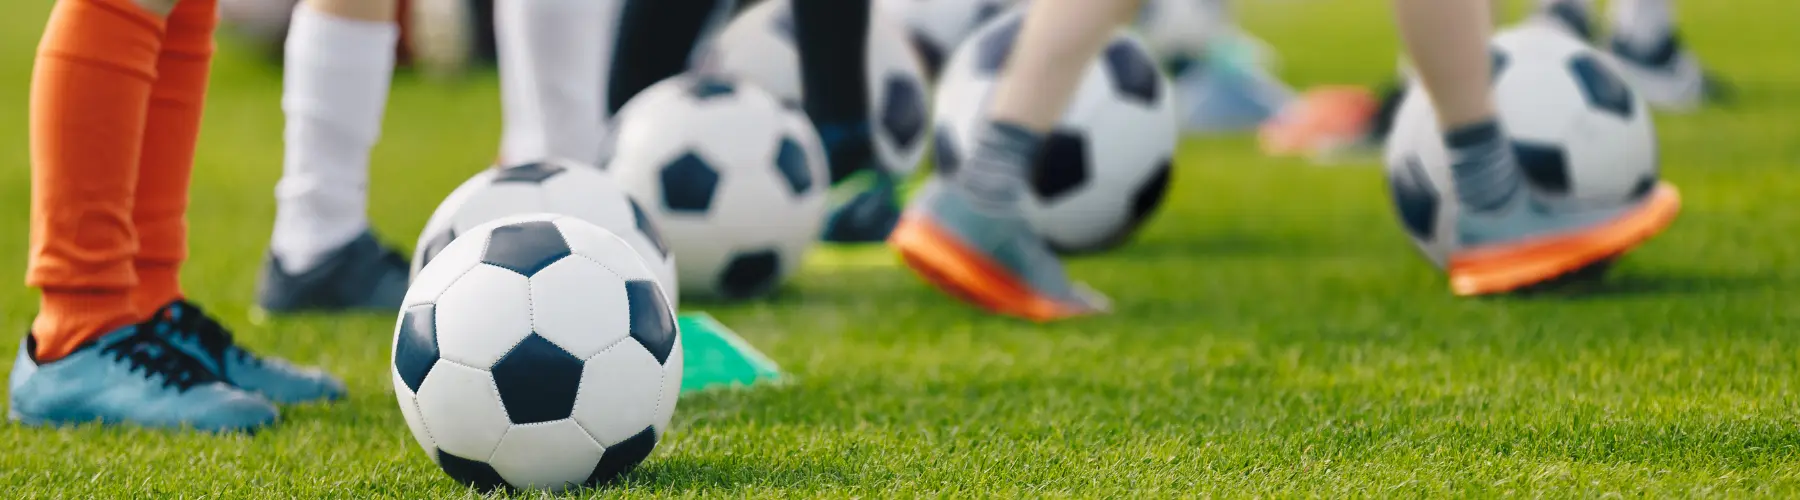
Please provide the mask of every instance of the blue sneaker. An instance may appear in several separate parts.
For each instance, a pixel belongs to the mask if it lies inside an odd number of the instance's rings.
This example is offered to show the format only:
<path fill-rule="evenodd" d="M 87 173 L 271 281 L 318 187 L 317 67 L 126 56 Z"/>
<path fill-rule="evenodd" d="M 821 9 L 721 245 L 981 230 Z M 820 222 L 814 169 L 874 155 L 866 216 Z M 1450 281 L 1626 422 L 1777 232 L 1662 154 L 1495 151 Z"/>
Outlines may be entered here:
<path fill-rule="evenodd" d="M 204 368 L 231 385 L 259 394 L 277 403 L 287 404 L 340 399 L 345 395 L 344 383 L 315 368 L 300 368 L 278 358 L 262 358 L 237 346 L 227 329 L 190 302 L 178 300 L 164 307 L 154 315 L 152 321 L 161 327 L 156 330 L 167 342 L 198 360 Z"/>
<path fill-rule="evenodd" d="M 991 214 L 982 212 L 965 200 L 960 192 L 932 184 L 917 196 L 887 242 L 900 253 L 905 263 L 938 288 L 971 303 L 994 312 L 1042 322 L 1104 312 L 1109 308 L 1106 298 L 1080 284 L 1071 282 L 1057 257 L 1018 214 Z"/>
<path fill-rule="evenodd" d="M 190 428 L 211 432 L 252 431 L 273 424 L 278 418 L 278 410 L 266 400 L 225 383 L 194 358 L 169 345 L 149 330 L 159 326 L 147 323 L 119 328 L 57 361 L 39 364 L 34 357 L 36 342 L 28 333 L 11 372 L 9 419 L 29 425 L 55 426 L 97 422 L 105 424 L 128 424 L 154 428 Z"/>
<path fill-rule="evenodd" d="M 278 257 L 271 252 L 265 260 L 256 291 L 257 307 L 260 313 L 329 312 L 352 310 L 398 311 L 408 285 L 410 272 L 407 258 L 380 243 L 371 232 L 365 232 L 350 243 L 328 256 L 310 270 L 295 275 L 283 271 Z"/>
<path fill-rule="evenodd" d="M 900 218 L 900 208 L 896 182 L 891 173 L 880 165 L 872 149 L 872 134 L 866 121 L 853 124 L 821 124 L 817 126 L 829 162 L 833 196 L 821 239 L 828 242 L 845 243 L 876 243 L 885 240 Z"/>

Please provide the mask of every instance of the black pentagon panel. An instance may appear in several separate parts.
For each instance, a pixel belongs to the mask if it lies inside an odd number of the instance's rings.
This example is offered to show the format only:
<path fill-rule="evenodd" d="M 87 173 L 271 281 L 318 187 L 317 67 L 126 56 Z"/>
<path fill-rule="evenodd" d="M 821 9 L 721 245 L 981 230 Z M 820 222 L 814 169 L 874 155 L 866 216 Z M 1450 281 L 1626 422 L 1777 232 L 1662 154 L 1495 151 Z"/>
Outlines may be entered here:
<path fill-rule="evenodd" d="M 491 182 L 492 184 L 514 183 L 539 184 L 566 171 L 564 166 L 537 162 L 501 168 Z"/>
<path fill-rule="evenodd" d="M 896 74 L 887 77 L 884 84 L 885 101 L 881 104 L 879 122 L 882 128 L 881 133 L 887 136 L 890 141 L 900 149 L 908 149 L 916 145 L 924 130 L 927 116 L 924 92 L 916 81 Z"/>
<path fill-rule="evenodd" d="M 930 78 L 935 79 L 939 73 L 946 57 L 942 49 L 930 41 L 921 32 L 914 31 L 910 33 L 911 43 L 923 64 L 926 76 Z"/>
<path fill-rule="evenodd" d="M 625 283 L 630 315 L 630 336 L 641 344 L 655 357 L 659 364 L 665 363 L 677 339 L 677 327 L 666 298 L 655 282 L 646 280 L 632 280 Z"/>
<path fill-rule="evenodd" d="M 1510 56 L 1498 47 L 1490 47 L 1491 76 L 1491 81 L 1498 81 L 1510 64 Z"/>
<path fill-rule="evenodd" d="M 1627 201 L 1632 202 L 1641 201 L 1653 191 L 1659 180 L 1657 175 L 1653 173 L 1644 176 L 1634 185 L 1632 190 L 1627 197 Z"/>
<path fill-rule="evenodd" d="M 1087 181 L 1090 175 L 1085 140 L 1082 136 L 1072 132 L 1060 129 L 1047 136 L 1031 173 L 1031 180 L 1034 191 L 1040 198 L 1047 202 L 1072 193 Z"/>
<path fill-rule="evenodd" d="M 996 75 L 1005 64 L 1013 47 L 1022 25 L 1021 16 L 1008 21 L 991 32 L 984 38 L 978 42 L 975 65 L 978 75 L 987 76 Z"/>
<path fill-rule="evenodd" d="M 440 449 L 437 453 L 437 462 L 447 475 L 457 482 L 484 492 L 491 492 L 506 486 L 504 479 L 488 464 L 482 461 L 466 459 L 446 452 Z"/>
<path fill-rule="evenodd" d="M 635 199 L 628 198 L 628 202 L 633 212 L 636 227 L 648 239 L 658 252 L 660 258 L 666 259 L 669 254 L 669 249 L 666 241 L 653 221 L 648 217 L 647 213 Z"/>
<path fill-rule="evenodd" d="M 595 468 L 585 482 L 585 486 L 595 486 L 609 483 L 633 469 L 650 455 L 657 443 L 657 437 L 654 428 L 648 427 L 642 431 L 614 445 L 607 447 Z"/>
<path fill-rule="evenodd" d="M 789 137 L 783 137 L 778 147 L 775 159 L 775 165 L 781 177 L 791 189 L 790 193 L 797 197 L 806 193 L 814 186 L 815 180 L 811 170 L 804 150 L 798 142 Z"/>
<path fill-rule="evenodd" d="M 945 127 L 939 126 L 934 133 L 933 156 L 933 167 L 936 172 L 947 178 L 953 176 L 960 167 L 961 157 L 954 138 Z"/>
<path fill-rule="evenodd" d="M 394 346 L 394 367 L 399 376 L 409 389 L 416 393 L 439 357 L 439 353 L 435 329 L 435 304 L 424 304 L 410 307 L 403 311 Z"/>
<path fill-rule="evenodd" d="M 570 417 L 579 387 L 584 362 L 540 336 L 533 333 L 516 345 L 490 369 L 502 402 L 512 423 L 517 424 L 542 423 Z"/>
<path fill-rule="evenodd" d="M 521 222 L 495 228 L 490 236 L 483 258 L 483 263 L 507 269 L 528 277 L 571 254 L 571 250 L 555 225 L 550 220 Z"/>
<path fill-rule="evenodd" d="M 1588 104 L 1595 109 L 1626 119 L 1631 118 L 1634 112 L 1634 97 L 1626 83 L 1610 69 L 1590 53 L 1574 57 L 1569 63 L 1569 67 Z"/>
<path fill-rule="evenodd" d="M 1173 165 L 1172 159 L 1164 159 L 1150 179 L 1141 186 L 1133 195 L 1131 217 L 1131 228 L 1142 224 L 1158 209 L 1165 199 L 1170 185 Z"/>
<path fill-rule="evenodd" d="M 424 267 L 447 247 L 455 238 L 455 233 L 454 229 L 449 229 L 428 240 L 419 257 L 418 267 L 422 269 Z"/>
<path fill-rule="evenodd" d="M 731 81 L 716 75 L 702 74 L 693 78 L 687 89 L 690 96 L 697 100 L 702 101 L 732 95 L 735 91 L 736 85 Z"/>
<path fill-rule="evenodd" d="M 662 168 L 660 174 L 662 185 L 664 206 L 670 211 L 700 213 L 706 212 L 709 208 L 721 176 L 703 159 L 692 152 L 688 152 Z"/>
<path fill-rule="evenodd" d="M 780 271 L 780 259 L 772 249 L 737 254 L 721 273 L 719 287 L 725 296 L 733 298 L 742 298 L 756 296 L 773 289 Z"/>
<path fill-rule="evenodd" d="M 1563 149 L 1553 145 L 1519 141 L 1512 144 L 1515 156 L 1527 179 L 1532 185 L 1546 192 L 1554 194 L 1567 194 L 1570 189 L 1571 177 L 1568 168 L 1566 156 Z"/>
<path fill-rule="evenodd" d="M 1404 164 L 1390 170 L 1388 180 L 1391 194 L 1395 208 L 1404 227 L 1413 237 L 1425 241 L 1432 241 L 1435 236 L 1435 220 L 1440 200 L 1439 196 L 1426 173 L 1422 164 L 1417 157 L 1409 157 L 1403 160 Z"/>
<path fill-rule="evenodd" d="M 1145 52 L 1126 40 L 1116 40 L 1105 49 L 1103 56 L 1109 77 L 1119 95 L 1142 104 L 1148 105 L 1156 100 L 1161 92 L 1159 74 L 1155 63 Z"/>

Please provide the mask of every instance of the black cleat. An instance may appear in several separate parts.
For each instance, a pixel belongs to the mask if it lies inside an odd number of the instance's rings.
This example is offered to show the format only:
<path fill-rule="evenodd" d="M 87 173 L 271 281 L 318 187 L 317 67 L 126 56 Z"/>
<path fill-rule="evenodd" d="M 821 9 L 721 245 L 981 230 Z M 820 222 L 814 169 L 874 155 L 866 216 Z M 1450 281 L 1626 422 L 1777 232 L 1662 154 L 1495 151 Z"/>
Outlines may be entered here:
<path fill-rule="evenodd" d="M 264 313 L 334 312 L 360 310 L 399 310 L 408 286 L 409 274 L 407 259 L 398 252 L 379 243 L 371 232 L 365 232 L 348 244 L 334 252 L 310 270 L 297 274 L 289 274 L 283 270 L 278 257 L 271 253 L 266 258 L 256 292 L 258 309 Z"/>

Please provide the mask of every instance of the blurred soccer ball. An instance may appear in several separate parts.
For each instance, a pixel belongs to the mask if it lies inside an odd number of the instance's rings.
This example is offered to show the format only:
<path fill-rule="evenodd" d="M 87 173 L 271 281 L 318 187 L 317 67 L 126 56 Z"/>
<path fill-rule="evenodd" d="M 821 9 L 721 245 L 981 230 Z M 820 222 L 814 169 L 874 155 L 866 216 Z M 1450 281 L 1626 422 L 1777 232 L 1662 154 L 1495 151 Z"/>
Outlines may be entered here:
<path fill-rule="evenodd" d="M 674 304 L 678 289 L 675 259 L 647 211 L 638 201 L 631 199 L 609 175 L 592 166 L 561 160 L 549 160 L 507 167 L 483 170 L 454 190 L 431 215 L 415 247 L 412 268 L 415 276 L 453 241 L 479 225 L 505 217 L 534 213 L 556 213 L 575 217 L 619 235 L 640 253 Z"/>
<path fill-rule="evenodd" d="M 1008 0 L 881 0 L 877 5 L 885 14 L 903 21 L 910 34 L 913 45 L 920 57 L 928 75 L 936 76 L 951 53 L 960 43 L 984 24 L 1001 14 L 1012 2 Z"/>
<path fill-rule="evenodd" d="M 607 168 L 633 198 L 642 200 L 679 260 L 678 275 L 681 288 L 687 295 L 735 299 L 750 298 L 770 293 L 799 266 L 818 235 L 823 222 L 828 176 L 818 136 L 804 115 L 782 106 L 772 95 L 751 84 L 717 75 L 684 75 L 665 80 L 641 92 L 622 108 L 615 121 L 615 154 Z"/>
<path fill-rule="evenodd" d="M 673 310 L 635 249 L 610 232 L 570 216 L 537 214 L 503 219 L 475 227 L 447 247 L 423 269 L 407 293 L 395 330 L 391 376 L 404 419 L 421 448 L 453 479 L 487 491 L 506 485 L 524 489 L 558 490 L 607 482 L 647 458 L 668 426 L 679 396 L 684 361 Z"/>
<path fill-rule="evenodd" d="M 929 108 L 927 91 L 922 66 L 910 47 L 905 30 L 891 19 L 876 12 L 871 13 L 866 60 L 871 129 L 873 133 L 877 158 L 885 169 L 900 177 L 906 177 L 915 171 L 923 156 Z M 736 75 L 763 88 L 785 103 L 798 108 L 803 97 L 794 21 L 789 0 L 766 0 L 740 13 L 718 34 L 702 63 L 704 69 Z"/>
<path fill-rule="evenodd" d="M 1550 205 L 1566 210 L 1613 208 L 1637 202 L 1652 191 L 1659 178 L 1657 144 L 1650 111 L 1618 75 L 1611 61 L 1582 41 L 1545 26 L 1529 25 L 1501 33 L 1493 42 L 1494 94 L 1500 122 L 1511 136 L 1515 153 L 1527 180 Z M 1402 225 L 1428 259 L 1441 268 L 1456 248 L 1455 221 L 1458 208 L 1449 160 L 1431 102 L 1423 92 L 1412 91 L 1401 106 L 1387 144 L 1386 161 L 1390 190 Z"/>
<path fill-rule="evenodd" d="M 1030 173 L 1031 195 L 1023 202 L 1026 219 L 1058 250 L 1067 252 L 1103 250 L 1124 242 L 1160 206 L 1169 184 L 1178 131 L 1171 86 L 1138 38 L 1120 31 L 1088 67 L 1072 103 L 1049 136 Z M 936 98 L 938 122 L 935 135 L 934 162 L 940 174 L 952 176 L 968 157 L 975 130 L 985 117 L 985 105 L 1020 28 L 1022 13 L 1014 12 L 977 32 L 956 51 L 943 76 Z"/>

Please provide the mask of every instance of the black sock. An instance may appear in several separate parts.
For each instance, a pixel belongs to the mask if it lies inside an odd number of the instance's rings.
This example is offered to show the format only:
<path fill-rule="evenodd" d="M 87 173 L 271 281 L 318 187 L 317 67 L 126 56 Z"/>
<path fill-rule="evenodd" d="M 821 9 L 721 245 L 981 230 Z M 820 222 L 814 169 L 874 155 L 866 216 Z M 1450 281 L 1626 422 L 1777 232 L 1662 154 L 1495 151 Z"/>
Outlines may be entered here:
<path fill-rule="evenodd" d="M 871 0 L 792 0 L 792 4 L 806 112 L 823 134 L 838 143 L 827 144 L 833 183 L 868 165 L 872 150 L 872 136 L 867 129 L 870 112 L 866 64 L 866 56 Z"/>
<path fill-rule="evenodd" d="M 704 31 L 714 19 L 715 9 L 721 5 L 717 0 L 625 0 L 620 16 L 612 64 L 610 69 L 607 108 L 609 113 L 617 113 L 630 99 L 649 86 L 685 71 L 689 65 L 689 58 Z"/>

